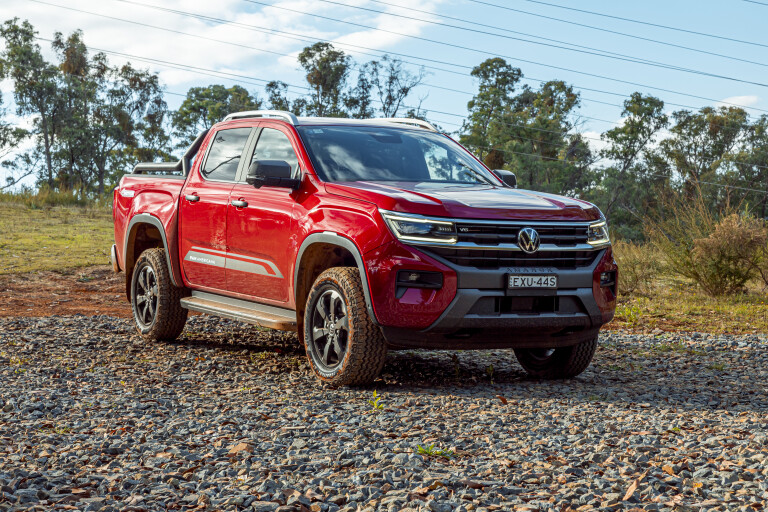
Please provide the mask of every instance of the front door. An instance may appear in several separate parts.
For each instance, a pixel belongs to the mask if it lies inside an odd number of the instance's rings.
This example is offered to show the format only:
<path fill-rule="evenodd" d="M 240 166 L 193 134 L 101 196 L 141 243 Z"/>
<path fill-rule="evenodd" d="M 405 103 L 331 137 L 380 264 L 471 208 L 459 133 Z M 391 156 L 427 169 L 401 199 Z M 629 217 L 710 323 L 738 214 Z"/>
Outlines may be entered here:
<path fill-rule="evenodd" d="M 227 286 L 229 291 L 249 298 L 272 301 L 276 303 L 287 302 L 292 277 L 290 271 L 293 256 L 296 252 L 295 241 L 292 237 L 292 213 L 295 202 L 293 189 L 270 187 L 257 188 L 239 181 L 231 191 L 227 217 L 227 235 L 229 251 L 227 258 Z M 251 162 L 258 159 L 287 161 L 292 167 L 296 178 L 300 173 L 298 160 L 288 132 L 284 132 L 277 128 L 265 127 L 260 131 Z"/>
<path fill-rule="evenodd" d="M 182 266 L 187 284 L 196 288 L 225 291 L 226 287 L 226 245 L 227 211 L 231 193 L 252 127 L 219 130 L 213 135 L 204 159 L 201 164 L 191 171 L 181 197 L 180 231 Z"/>

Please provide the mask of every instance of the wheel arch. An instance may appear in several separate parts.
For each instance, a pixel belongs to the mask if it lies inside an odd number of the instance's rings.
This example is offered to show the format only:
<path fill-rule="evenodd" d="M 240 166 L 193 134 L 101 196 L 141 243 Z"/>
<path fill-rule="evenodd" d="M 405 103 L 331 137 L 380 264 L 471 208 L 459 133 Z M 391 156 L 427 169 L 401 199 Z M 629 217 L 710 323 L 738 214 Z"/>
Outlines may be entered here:
<path fill-rule="evenodd" d="M 143 251 L 152 248 L 161 248 L 165 250 L 165 258 L 172 284 L 179 287 L 180 285 L 176 278 L 171 260 L 171 256 L 165 231 L 163 224 L 158 218 L 148 214 L 138 214 L 132 218 L 127 228 L 124 246 L 124 263 L 126 278 L 126 295 L 130 301 L 130 285 L 136 261 Z"/>
<path fill-rule="evenodd" d="M 361 278 L 365 301 L 369 316 L 374 324 L 378 325 L 373 307 L 365 265 L 359 249 L 350 239 L 333 232 L 313 233 L 305 238 L 298 251 L 294 270 L 293 283 L 294 297 L 299 328 L 297 332 L 302 333 L 303 315 L 310 289 L 318 275 L 329 268 L 340 266 L 352 266 L 357 267 Z"/>

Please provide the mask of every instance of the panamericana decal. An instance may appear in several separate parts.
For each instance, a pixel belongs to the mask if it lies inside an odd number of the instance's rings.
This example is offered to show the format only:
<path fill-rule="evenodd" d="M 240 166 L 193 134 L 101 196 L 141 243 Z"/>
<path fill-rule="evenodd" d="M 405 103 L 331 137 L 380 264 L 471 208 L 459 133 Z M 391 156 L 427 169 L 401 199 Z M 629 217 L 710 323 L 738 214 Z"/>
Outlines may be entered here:
<path fill-rule="evenodd" d="M 184 259 L 186 261 L 254 274 L 274 277 L 283 278 L 282 274 L 274 263 L 268 260 L 242 255 L 224 252 L 212 249 L 197 247 L 192 247 L 187 253 Z"/>

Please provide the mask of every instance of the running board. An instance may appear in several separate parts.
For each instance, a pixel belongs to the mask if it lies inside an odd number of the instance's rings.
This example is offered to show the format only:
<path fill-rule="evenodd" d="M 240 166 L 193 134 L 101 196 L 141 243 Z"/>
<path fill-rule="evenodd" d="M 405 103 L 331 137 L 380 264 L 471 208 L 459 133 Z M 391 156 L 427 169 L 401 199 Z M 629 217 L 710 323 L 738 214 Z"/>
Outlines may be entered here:
<path fill-rule="evenodd" d="M 192 291 L 192 297 L 181 298 L 181 306 L 189 310 L 239 321 L 267 328 L 286 331 L 297 331 L 297 324 L 295 311 L 287 309 L 204 292 Z"/>

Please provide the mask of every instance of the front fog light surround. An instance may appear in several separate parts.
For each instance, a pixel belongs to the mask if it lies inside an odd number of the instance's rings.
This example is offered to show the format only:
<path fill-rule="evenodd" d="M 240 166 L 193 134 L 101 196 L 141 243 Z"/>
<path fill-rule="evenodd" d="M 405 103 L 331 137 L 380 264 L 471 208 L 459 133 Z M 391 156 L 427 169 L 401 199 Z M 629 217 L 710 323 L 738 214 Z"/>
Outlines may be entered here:
<path fill-rule="evenodd" d="M 443 286 L 443 275 L 441 272 L 408 270 L 401 270 L 397 272 L 396 289 L 395 297 L 399 300 L 409 288 L 441 289 Z"/>
<path fill-rule="evenodd" d="M 604 219 L 601 221 L 590 225 L 588 229 L 587 242 L 593 246 L 598 247 L 610 245 L 609 233 L 607 223 Z"/>
<path fill-rule="evenodd" d="M 407 242 L 421 242 L 430 243 L 453 244 L 457 243 L 457 233 L 455 224 L 453 222 L 412 215 L 408 215 L 385 211 L 380 212 L 392 232 L 399 240 Z"/>

